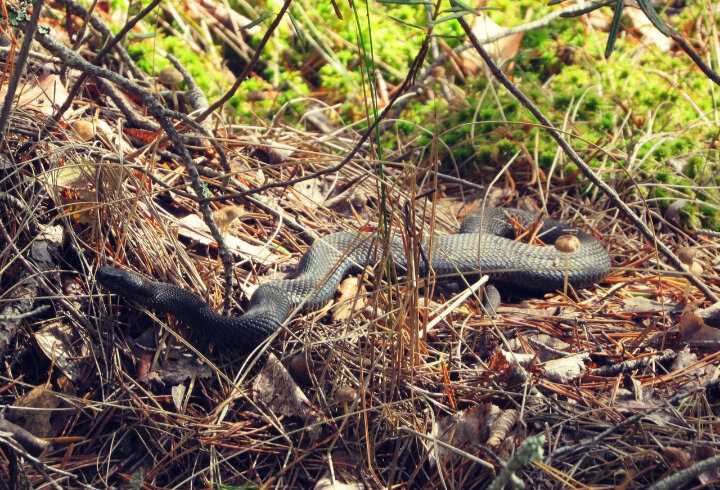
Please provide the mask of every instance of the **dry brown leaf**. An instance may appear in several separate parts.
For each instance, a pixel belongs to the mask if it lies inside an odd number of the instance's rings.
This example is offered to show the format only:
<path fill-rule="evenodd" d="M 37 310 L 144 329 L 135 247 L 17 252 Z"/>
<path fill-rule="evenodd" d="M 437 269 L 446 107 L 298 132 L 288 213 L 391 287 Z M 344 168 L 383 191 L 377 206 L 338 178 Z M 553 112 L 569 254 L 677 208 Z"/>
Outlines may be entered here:
<path fill-rule="evenodd" d="M 79 120 L 72 121 L 70 125 L 79 141 L 86 142 L 94 139 L 96 132 L 94 122 L 82 119 L 77 119 Z"/>
<path fill-rule="evenodd" d="M 187 355 L 185 352 L 179 350 L 171 349 L 166 354 L 162 362 L 144 376 L 140 378 L 143 381 L 154 381 L 162 384 L 175 386 L 183 383 L 187 380 L 194 377 L 200 379 L 209 379 L 213 374 L 211 369 L 205 364 L 199 361 L 195 357 Z"/>
<path fill-rule="evenodd" d="M 34 333 L 34 337 L 39 347 L 49 360 L 71 381 L 77 381 L 81 379 L 86 365 L 85 360 L 89 354 L 90 347 L 83 337 L 79 335 L 77 329 L 63 322 L 53 322 L 45 325 L 41 330 Z"/>
<path fill-rule="evenodd" d="M 59 398 L 52 393 L 45 385 L 38 385 L 25 395 L 17 399 L 15 403 L 16 407 L 24 407 L 31 410 L 12 409 L 12 420 L 33 434 L 38 437 L 46 437 L 53 436 L 55 432 L 51 423 L 51 417 L 54 409 L 58 407 L 60 402 Z"/>
<path fill-rule="evenodd" d="M 523 33 L 516 33 L 490 43 L 483 43 L 489 54 L 497 60 L 507 60 L 513 58 L 518 52 L 523 37 Z M 498 25 L 484 13 L 480 13 L 476 17 L 471 30 L 481 43 L 485 39 L 493 37 L 505 31 L 507 29 Z M 465 67 L 470 69 L 474 72 L 484 65 L 482 61 L 476 53 L 472 50 L 467 50 L 461 54 Z"/>
<path fill-rule="evenodd" d="M 666 302 L 660 302 L 641 296 L 636 296 L 623 299 L 623 303 L 621 306 L 623 311 L 633 313 L 652 313 L 669 312 L 678 307 L 678 303 Z"/>
<path fill-rule="evenodd" d="M 239 255 L 245 258 L 250 258 L 259 263 L 267 265 L 276 263 L 280 260 L 281 256 L 274 253 L 270 250 L 268 246 L 260 246 L 249 243 L 233 235 L 226 234 L 224 238 L 227 246 L 230 251 Z M 180 235 L 204 245 L 208 245 L 217 246 L 210 233 L 209 229 L 203 220 L 197 214 L 190 214 L 180 219 L 178 223 L 178 231 Z"/>
<path fill-rule="evenodd" d="M 237 204 L 232 206 L 227 206 L 215 211 L 213 215 L 217 225 L 222 232 L 226 232 L 232 223 L 246 214 L 245 208 Z"/>
<path fill-rule="evenodd" d="M 662 454 L 669 466 L 675 470 L 682 470 L 690 466 L 692 459 L 690 454 L 686 451 L 682 449 L 673 447 L 666 447 L 662 449 Z"/>
<path fill-rule="evenodd" d="M 560 383 L 568 383 L 580 377 L 585 373 L 586 369 L 585 363 L 591 360 L 588 353 L 580 353 L 574 355 L 549 361 L 543 364 L 545 375 L 551 380 Z"/>
<path fill-rule="evenodd" d="M 295 382 L 280 361 L 271 352 L 267 359 L 265 365 L 254 381 L 252 386 L 255 402 L 264 404 L 277 415 L 289 416 L 302 418 L 309 424 L 319 420 L 319 415 L 304 393 Z"/>
<path fill-rule="evenodd" d="M 17 108 L 37 111 L 47 116 L 51 115 L 66 101 L 68 94 L 58 75 L 51 73 L 43 73 L 35 79 L 31 80 L 20 86 L 17 92 L 15 102 Z M 7 84 L 5 84 L 0 91 L 0 99 L 4 99 L 7 92 Z"/>
<path fill-rule="evenodd" d="M 285 144 L 271 141 L 265 144 L 258 145 L 252 152 L 252 156 L 260 161 L 269 165 L 277 165 L 284 162 L 292 156 L 295 152 L 296 148 Z M 259 100 L 264 100 L 264 96 Z"/>
<path fill-rule="evenodd" d="M 644 40 L 655 45 L 657 47 L 663 52 L 668 52 L 672 47 L 673 42 L 672 39 L 666 36 L 656 29 L 652 23 L 640 9 L 634 8 L 627 8 L 622 11 L 629 19 L 634 28 L 638 30 L 642 35 Z"/>
<path fill-rule="evenodd" d="M 707 324 L 717 324 L 720 311 L 719 304 L 716 304 L 704 309 L 699 309 L 692 307 L 687 307 L 681 316 L 678 326 L 682 339 L 690 345 L 704 346 L 711 348 L 720 346 L 720 328 L 716 328 Z"/>
<path fill-rule="evenodd" d="M 345 321 L 355 312 L 362 310 L 366 305 L 364 288 L 361 283 L 360 278 L 356 277 L 349 277 L 342 281 L 339 287 L 340 297 L 333 308 L 332 317 L 334 321 Z"/>
<path fill-rule="evenodd" d="M 482 443 L 487 439 L 489 429 L 500 414 L 500 408 L 493 404 L 488 403 L 459 412 L 454 415 L 441 417 L 434 422 L 430 434 L 431 438 L 460 449 L 469 450 L 475 444 Z M 429 459 L 432 464 L 445 467 L 454 461 L 457 455 L 445 446 L 429 440 L 426 444 L 429 453 Z"/>
<path fill-rule="evenodd" d="M 661 427 L 664 427 L 673 422 L 675 418 L 673 413 L 667 410 L 658 409 L 664 406 L 665 402 L 657 398 L 652 388 L 647 390 L 641 390 L 640 394 L 623 388 L 618 390 L 613 407 L 621 413 L 630 414 L 635 414 L 641 412 L 646 412 L 647 414 L 644 419 L 652 422 Z"/>

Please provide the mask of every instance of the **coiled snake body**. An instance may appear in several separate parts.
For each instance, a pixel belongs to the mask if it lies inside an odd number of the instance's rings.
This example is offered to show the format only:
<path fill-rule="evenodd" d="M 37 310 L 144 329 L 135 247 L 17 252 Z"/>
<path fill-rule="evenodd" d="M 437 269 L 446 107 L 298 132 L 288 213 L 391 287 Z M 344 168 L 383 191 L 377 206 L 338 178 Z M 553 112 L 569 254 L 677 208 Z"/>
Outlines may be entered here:
<path fill-rule="evenodd" d="M 112 292 L 156 310 L 171 313 L 190 328 L 193 333 L 213 342 L 220 347 L 244 351 L 251 350 L 277 330 L 299 304 L 307 310 L 318 309 L 334 295 L 340 282 L 347 274 L 376 263 L 383 255 L 375 233 L 351 232 L 338 232 L 316 240 L 302 258 L 292 278 L 270 282 L 259 286 L 252 296 L 247 311 L 242 316 L 224 316 L 215 312 L 200 296 L 172 284 L 147 280 L 135 273 L 107 266 L 100 267 L 96 276 L 100 283 Z M 486 208 L 467 216 L 458 234 L 434 237 L 431 250 L 424 250 L 418 269 L 421 274 L 426 274 L 429 266 L 438 277 L 466 274 L 489 274 L 491 281 L 539 292 L 549 292 L 562 288 L 566 277 L 569 284 L 577 288 L 587 287 L 605 277 L 610 269 L 610 259 L 602 244 L 590 235 L 579 231 L 574 233 L 581 245 L 574 252 L 560 252 L 553 245 L 537 246 L 512 240 L 514 229 L 511 216 L 523 226 L 529 226 L 537 218 L 532 214 L 521 210 L 500 208 Z M 553 243 L 558 236 L 573 230 L 568 224 L 545 218 L 540 231 L 541 237 L 546 243 Z M 389 242 L 389 255 L 400 274 L 407 269 L 407 260 L 401 237 L 395 235 Z"/>

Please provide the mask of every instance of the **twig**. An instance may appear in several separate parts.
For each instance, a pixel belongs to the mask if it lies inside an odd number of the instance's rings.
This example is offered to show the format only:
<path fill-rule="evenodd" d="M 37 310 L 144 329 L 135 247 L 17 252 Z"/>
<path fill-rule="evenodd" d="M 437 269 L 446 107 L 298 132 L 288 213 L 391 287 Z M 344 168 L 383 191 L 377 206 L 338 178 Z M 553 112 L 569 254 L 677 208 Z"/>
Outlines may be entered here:
<path fill-rule="evenodd" d="M 205 201 L 223 201 L 241 198 L 273 188 L 282 187 L 286 187 L 324 175 L 336 172 L 341 169 L 351 161 L 363 146 L 379 125 L 386 117 L 397 100 L 407 89 L 412 83 L 419 68 L 422 64 L 428 51 L 432 30 L 429 30 L 419 51 L 408 70 L 408 74 L 403 83 L 396 91 L 386 106 L 380 114 L 366 130 L 355 145 L 338 164 L 303 176 L 279 182 L 272 182 L 255 188 L 240 192 L 208 197 Z"/>
<path fill-rule="evenodd" d="M 548 456 L 548 460 L 564 456 L 568 456 L 595 446 L 601 441 L 625 427 L 633 424 L 659 410 L 666 408 L 666 405 L 661 405 L 637 413 L 608 428 L 595 436 L 591 440 L 572 446 L 563 446 L 556 450 Z M 701 392 L 708 393 L 717 388 L 719 380 L 714 380 L 689 391 L 679 393 L 670 398 L 667 402 L 668 405 L 674 405 L 688 397 Z"/>
<path fill-rule="evenodd" d="M 15 322 L 37 315 L 46 311 L 51 307 L 48 305 L 42 305 L 38 307 L 29 311 L 24 312 L 15 314 L 0 314 L 0 322 L 4 322 L 11 321 Z"/>
<path fill-rule="evenodd" d="M 457 19 L 476 50 L 483 59 L 493 75 L 524 107 L 528 109 L 549 133 L 566 154 L 580 169 L 588 180 L 601 189 L 622 213 L 629 219 L 646 238 L 655 245 L 678 271 L 685 271 L 685 265 L 665 244 L 656 237 L 654 233 L 632 210 L 621 198 L 616 191 L 596 175 L 592 169 L 575 151 L 565 140 L 555 127 L 524 93 L 509 80 L 482 46 L 466 21 L 461 17 Z M 718 297 L 697 275 L 691 275 L 687 278 L 699 289 L 703 292 L 708 299 L 714 302 L 719 301 Z"/>
<path fill-rule="evenodd" d="M 97 17 L 91 14 L 83 7 L 79 5 L 72 0 L 58 0 L 58 3 L 64 6 L 73 14 L 84 19 L 88 22 L 107 39 L 112 39 L 113 35 L 110 29 Z M 133 60 L 123 46 L 118 44 L 115 48 L 120 57 L 122 62 L 127 65 L 130 70 L 135 77 L 140 80 L 146 80 L 147 76 L 143 71 L 139 69 Z"/>
<path fill-rule="evenodd" d="M 7 90 L 2 109 L 0 112 L 0 147 L 4 146 L 5 140 L 5 133 L 13 105 L 13 100 L 27 61 L 31 45 L 37 30 L 40 13 L 42 9 L 43 0 L 35 0 L 31 17 L 25 28 L 22 45 L 15 59 L 15 65 L 13 73 L 9 81 Z"/>
<path fill-rule="evenodd" d="M 255 67 L 259 59 L 261 53 L 275 30 L 278 26 L 293 0 L 285 0 L 284 4 L 258 45 L 251 60 L 246 65 L 241 73 L 235 80 L 231 87 L 221 98 L 216 101 L 197 117 L 196 121 L 200 123 L 216 110 L 221 107 L 230 100 L 240 86 Z"/>
<path fill-rule="evenodd" d="M 224 267 L 225 290 L 223 307 L 225 314 L 229 310 L 232 294 L 232 278 L 233 258 L 215 221 L 209 203 L 206 197 L 209 191 L 205 185 L 201 183 L 199 173 L 190 153 L 169 117 L 184 115 L 165 109 L 153 95 L 132 81 L 116 73 L 88 62 L 46 33 L 38 33 L 38 40 L 43 46 L 69 66 L 73 67 L 97 77 L 104 78 L 116 84 L 138 97 L 165 132 L 177 150 L 186 169 L 194 191 L 200 199 L 198 201 L 202 216 L 218 246 L 218 252 Z"/>
<path fill-rule="evenodd" d="M 100 65 L 106 55 L 116 47 L 124 38 L 126 34 L 155 8 L 159 4 L 161 0 L 153 0 L 147 6 L 134 17 L 126 23 L 120 31 L 99 51 L 93 60 L 93 64 Z M 81 89 L 83 84 L 89 76 L 89 72 L 82 72 L 71 88 L 63 104 L 52 116 L 45 124 L 36 137 L 35 141 L 41 141 L 54 127 L 62 118 L 65 113 L 71 106 Z M 28 151 L 24 147 L 22 151 Z"/>
<path fill-rule="evenodd" d="M 173 55 L 168 53 L 166 57 L 175 68 L 179 71 L 188 87 L 188 89 L 185 93 L 189 104 L 193 112 L 198 111 L 205 111 L 209 106 L 207 98 L 202 90 L 198 86 L 194 79 L 191 75 L 179 61 Z"/>
<path fill-rule="evenodd" d="M 680 488 L 684 488 L 693 479 L 705 472 L 716 469 L 720 463 L 720 454 L 696 463 L 688 468 L 677 472 L 663 479 L 649 487 L 648 490 L 668 490 Z"/>
<path fill-rule="evenodd" d="M 150 131 L 158 131 L 159 127 L 144 119 L 141 115 L 137 114 L 126 102 L 123 98 L 115 89 L 113 85 L 103 78 L 96 78 L 96 83 L 99 89 L 103 91 L 112 101 L 113 103 L 125 117 L 127 121 L 131 126 Z"/>
<path fill-rule="evenodd" d="M 674 359 L 677 355 L 677 353 L 669 349 L 661 352 L 655 355 L 638 359 L 629 360 L 607 366 L 603 366 L 592 371 L 592 375 L 603 376 L 611 376 L 642 368 L 653 362 L 659 363 Z"/>
<path fill-rule="evenodd" d="M 15 440 L 2 437 L 0 437 L 0 441 L 6 446 L 10 448 L 24 458 L 41 474 L 45 477 L 49 485 L 58 490 L 64 489 L 54 480 L 48 475 L 48 470 L 52 472 L 57 473 L 63 477 L 70 479 L 75 482 L 81 488 L 93 489 L 95 488 L 80 481 L 76 475 L 67 471 L 47 465 L 28 452 L 19 444 Z"/>
<path fill-rule="evenodd" d="M 27 451 L 34 456 L 36 456 L 43 452 L 49 445 L 49 442 L 43 439 L 37 437 L 26 429 L 0 417 L 0 432 L 5 432 L 10 433 L 19 444 Z"/>

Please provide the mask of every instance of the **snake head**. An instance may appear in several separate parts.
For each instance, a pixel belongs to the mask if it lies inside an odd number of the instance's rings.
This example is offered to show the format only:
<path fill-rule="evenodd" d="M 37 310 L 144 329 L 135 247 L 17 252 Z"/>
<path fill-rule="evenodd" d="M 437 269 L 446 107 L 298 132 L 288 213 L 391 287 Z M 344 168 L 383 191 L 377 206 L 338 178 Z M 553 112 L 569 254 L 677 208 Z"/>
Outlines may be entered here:
<path fill-rule="evenodd" d="M 146 303 L 154 295 L 151 283 L 142 278 L 141 276 L 132 272 L 123 270 L 108 266 L 101 266 L 96 273 L 96 279 L 107 289 L 128 299 L 142 303 Z"/>

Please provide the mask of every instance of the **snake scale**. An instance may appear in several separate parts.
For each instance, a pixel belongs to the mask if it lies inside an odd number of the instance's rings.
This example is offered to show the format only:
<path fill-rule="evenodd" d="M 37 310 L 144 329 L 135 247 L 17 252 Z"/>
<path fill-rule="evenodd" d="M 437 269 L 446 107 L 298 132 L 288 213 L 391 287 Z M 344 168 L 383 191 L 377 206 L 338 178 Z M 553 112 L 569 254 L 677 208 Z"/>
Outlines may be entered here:
<path fill-rule="evenodd" d="M 96 275 L 99 282 L 110 291 L 154 310 L 170 313 L 190 328 L 192 334 L 212 342 L 219 347 L 248 352 L 253 349 L 279 328 L 299 305 L 308 310 L 318 309 L 334 296 L 340 282 L 346 275 L 377 263 L 383 255 L 377 233 L 355 232 L 337 232 L 316 240 L 301 259 L 296 271 L 290 278 L 264 283 L 255 290 L 245 314 L 238 316 L 219 315 L 198 295 L 175 285 L 148 280 L 135 273 L 108 266 L 100 267 Z M 551 245 L 536 246 L 513 240 L 515 230 L 513 219 L 523 226 L 529 226 L 537 220 L 534 214 L 517 209 L 488 207 L 472 213 L 464 220 L 458 233 L 434 237 L 431 250 L 423 250 L 419 272 L 426 275 L 429 266 L 438 277 L 466 274 L 489 274 L 490 281 L 537 292 L 547 292 L 562 289 L 566 275 L 569 284 L 576 288 L 587 287 L 606 277 L 611 265 L 609 255 L 601 243 L 589 234 L 575 230 L 565 223 L 549 219 L 543 219 L 540 235 L 545 243 L 553 243 L 558 236 L 572 232 L 578 238 L 580 245 L 574 252 L 561 252 Z M 401 236 L 394 236 L 389 243 L 389 254 L 397 271 L 402 275 L 408 264 Z"/>

